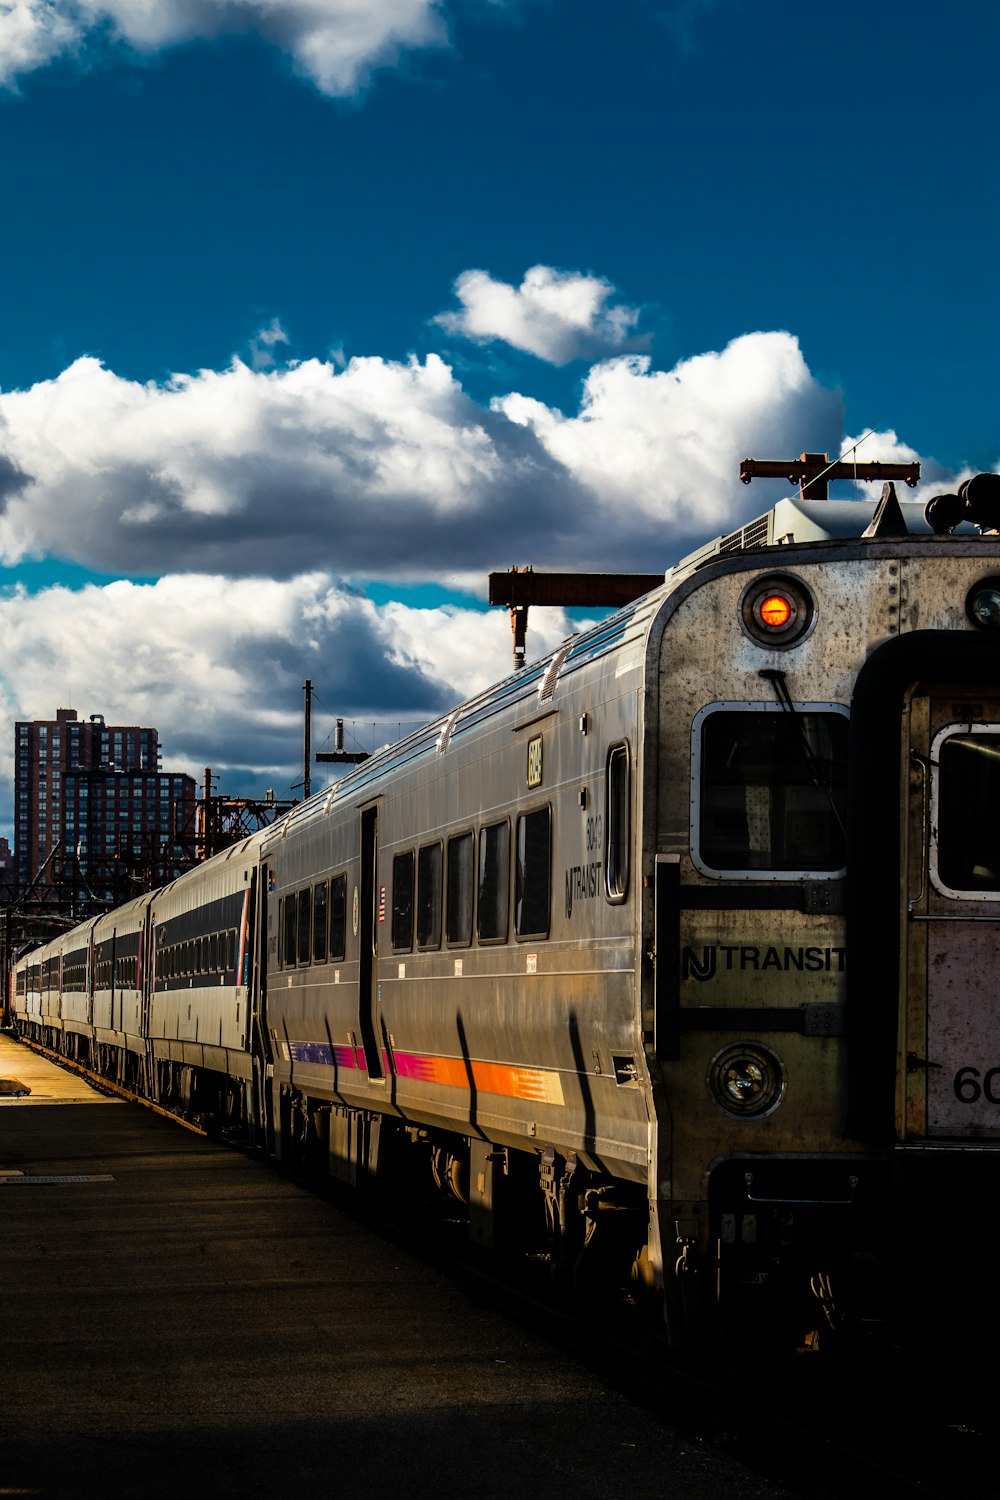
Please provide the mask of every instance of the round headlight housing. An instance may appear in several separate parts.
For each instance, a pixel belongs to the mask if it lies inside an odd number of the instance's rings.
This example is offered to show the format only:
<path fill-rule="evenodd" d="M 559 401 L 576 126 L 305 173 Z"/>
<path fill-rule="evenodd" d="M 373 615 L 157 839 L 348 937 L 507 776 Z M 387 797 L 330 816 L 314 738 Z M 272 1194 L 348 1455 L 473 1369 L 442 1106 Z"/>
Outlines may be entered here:
<path fill-rule="evenodd" d="M 811 593 L 799 580 L 783 574 L 770 574 L 752 581 L 744 590 L 740 600 L 740 620 L 744 630 L 755 642 L 769 647 L 783 649 L 798 643 L 810 631 L 814 617 L 814 603 Z"/>
<path fill-rule="evenodd" d="M 966 611 L 969 618 L 977 627 L 987 630 L 1000 630 L 1000 577 L 992 576 L 976 584 L 969 592 L 966 599 Z"/>
<path fill-rule="evenodd" d="M 758 1119 L 771 1113 L 782 1101 L 786 1084 L 784 1069 L 778 1054 L 757 1042 L 741 1042 L 724 1047 L 711 1061 L 707 1080 L 709 1091 L 715 1103 L 725 1112 L 739 1118 Z"/>

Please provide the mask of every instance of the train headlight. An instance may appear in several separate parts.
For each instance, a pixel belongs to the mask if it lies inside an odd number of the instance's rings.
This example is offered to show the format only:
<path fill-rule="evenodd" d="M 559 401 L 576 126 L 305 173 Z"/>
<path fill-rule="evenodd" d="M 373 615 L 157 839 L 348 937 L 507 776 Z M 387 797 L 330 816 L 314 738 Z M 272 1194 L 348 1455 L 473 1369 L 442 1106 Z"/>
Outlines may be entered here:
<path fill-rule="evenodd" d="M 966 600 L 966 611 L 971 621 L 981 628 L 991 630 L 1000 629 L 1000 577 L 991 577 L 981 581 L 970 590 Z"/>
<path fill-rule="evenodd" d="M 742 1042 L 726 1047 L 713 1058 L 707 1080 L 710 1094 L 717 1105 L 729 1114 L 744 1118 L 759 1118 L 772 1112 L 780 1103 L 785 1090 L 785 1076 L 782 1064 L 776 1053 L 757 1043 Z"/>
<path fill-rule="evenodd" d="M 784 648 L 795 644 L 807 634 L 813 624 L 814 606 L 811 594 L 798 580 L 784 574 L 772 574 L 755 580 L 744 589 L 740 602 L 740 617 L 743 628 L 754 641 L 770 647 Z"/>

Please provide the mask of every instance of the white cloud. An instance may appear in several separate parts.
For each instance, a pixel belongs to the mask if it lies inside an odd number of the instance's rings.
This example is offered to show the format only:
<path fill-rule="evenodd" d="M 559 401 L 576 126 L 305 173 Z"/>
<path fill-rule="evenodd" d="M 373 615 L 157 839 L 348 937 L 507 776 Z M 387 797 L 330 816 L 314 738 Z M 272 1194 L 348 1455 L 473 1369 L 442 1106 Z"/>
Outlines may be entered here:
<path fill-rule="evenodd" d="M 215 38 L 223 34 L 257 33 L 290 55 L 297 70 L 328 95 L 347 96 L 363 90 L 375 68 L 394 64 L 404 51 L 446 45 L 448 36 L 442 0 L 0 0 L 0 85 L 13 86 L 17 78 L 60 57 L 73 57 L 109 39 L 146 55 L 190 40 Z"/>
<path fill-rule="evenodd" d="M 250 341 L 251 365 L 256 370 L 265 370 L 274 368 L 278 361 L 276 351 L 280 346 L 289 344 L 289 336 L 276 316 L 269 324 L 259 330 Z"/>
<path fill-rule="evenodd" d="M 57 586 L 29 596 L 22 588 L 0 595 L 0 637 L 6 642 L 0 680 L 0 708 L 6 721 L 53 717 L 58 706 L 76 706 L 83 717 L 100 711 L 111 722 L 139 723 L 159 728 L 166 769 L 186 771 L 200 781 L 206 763 L 221 774 L 224 790 L 249 791 L 252 777 L 284 794 L 301 775 L 302 681 L 311 675 L 318 695 L 313 739 L 317 747 L 337 714 L 361 726 L 377 721 L 380 738 L 393 738 L 392 725 L 425 721 L 511 672 L 511 642 L 505 610 L 410 609 L 395 602 L 380 609 L 320 571 L 282 581 L 202 575 L 167 576 L 146 586 L 125 581 L 73 590 Z M 533 658 L 554 647 L 570 629 L 561 611 L 533 611 L 528 645 Z M 0 809 L 10 807 L 12 736 L 0 741 Z M 241 768 L 243 776 L 235 786 L 226 769 Z M 323 767 L 317 767 L 314 786 L 322 785 Z"/>
<path fill-rule="evenodd" d="M 41 0 L 0 0 L 0 86 L 12 86 L 16 78 L 45 65 L 76 48 L 80 39 L 80 24 L 72 12 Z"/>
<path fill-rule="evenodd" d="M 441 313 L 433 320 L 447 331 L 480 343 L 499 341 L 561 366 L 571 360 L 645 346 L 646 340 L 637 341 L 632 334 L 639 317 L 638 308 L 609 304 L 616 288 L 603 278 L 536 265 L 527 271 L 519 288 L 496 280 L 483 270 L 466 270 L 456 280 L 454 289 L 462 311 Z"/>
<path fill-rule="evenodd" d="M 238 360 L 225 369 L 175 377 L 166 385 L 126 381 L 90 358 L 78 359 L 55 379 L 0 395 L 0 560 L 52 554 L 105 573 L 156 576 L 173 570 L 292 576 L 306 567 L 328 568 L 343 577 L 485 581 L 486 572 L 515 562 L 549 568 L 666 567 L 688 543 L 741 522 L 767 506 L 765 498 L 738 483 L 739 458 L 838 450 L 842 432 L 840 397 L 813 379 L 793 336 L 761 332 L 658 372 L 642 357 L 617 357 L 590 369 L 578 412 L 569 415 L 515 392 L 486 409 L 471 400 L 439 356 L 402 363 L 375 358 L 352 359 L 345 367 L 316 360 L 256 372 Z"/>
<path fill-rule="evenodd" d="M 595 366 L 586 379 L 580 413 L 570 418 L 519 394 L 501 398 L 495 404 L 510 420 L 531 429 L 542 446 L 600 506 L 607 525 L 613 516 L 633 536 L 706 535 L 731 526 L 747 508 L 747 496 L 739 497 L 738 467 L 741 457 L 794 455 L 815 442 L 826 452 L 840 440 L 841 408 L 839 394 L 823 387 L 811 376 L 795 338 L 786 333 L 753 333 L 734 340 L 724 350 L 695 356 L 666 371 L 654 371 L 646 356 L 621 357 Z"/>

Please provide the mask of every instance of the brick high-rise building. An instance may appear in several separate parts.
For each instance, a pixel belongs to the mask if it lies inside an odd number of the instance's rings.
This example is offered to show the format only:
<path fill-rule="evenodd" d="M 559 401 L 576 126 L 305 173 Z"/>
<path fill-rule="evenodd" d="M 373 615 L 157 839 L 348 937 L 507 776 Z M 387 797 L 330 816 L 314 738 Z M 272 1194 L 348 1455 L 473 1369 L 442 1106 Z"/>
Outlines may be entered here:
<path fill-rule="evenodd" d="M 123 884 L 163 883 L 191 863 L 191 855 L 178 838 L 178 831 L 193 827 L 196 792 L 192 777 L 161 771 L 157 729 L 106 724 L 100 714 L 81 722 L 73 709 L 59 709 L 53 721 L 18 722 L 15 727 L 15 856 L 17 880 L 24 890 L 47 864 L 72 894 L 106 900 L 125 895 Z"/>

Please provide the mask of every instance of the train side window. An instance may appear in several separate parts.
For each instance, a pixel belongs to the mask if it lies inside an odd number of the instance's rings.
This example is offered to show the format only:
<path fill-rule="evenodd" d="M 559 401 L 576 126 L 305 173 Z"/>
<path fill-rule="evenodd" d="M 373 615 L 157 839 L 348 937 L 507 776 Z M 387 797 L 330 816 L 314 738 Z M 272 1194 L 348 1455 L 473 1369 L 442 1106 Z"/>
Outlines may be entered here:
<path fill-rule="evenodd" d="M 551 809 L 547 806 L 517 817 L 516 856 L 515 929 L 518 938 L 545 937 L 549 932 L 551 888 Z"/>
<path fill-rule="evenodd" d="M 506 941 L 508 934 L 510 825 L 506 819 L 501 822 L 483 827 L 479 836 L 478 905 L 478 936 L 481 942 Z"/>
<path fill-rule="evenodd" d="M 447 848 L 447 940 L 450 945 L 471 945 L 473 919 L 474 883 L 474 835 L 470 832 L 449 838 Z"/>
<path fill-rule="evenodd" d="M 629 876 L 630 824 L 630 763 L 628 742 L 611 747 L 608 758 L 606 782 L 605 833 L 605 888 L 608 899 L 613 902 L 623 902 L 628 892 Z"/>
<path fill-rule="evenodd" d="M 414 919 L 414 851 L 407 851 L 394 857 L 392 883 L 392 948 L 397 951 L 410 951 L 412 947 Z"/>
<path fill-rule="evenodd" d="M 298 916 L 297 921 L 298 940 L 297 945 L 297 960 L 299 964 L 308 964 L 310 956 L 311 930 L 311 890 L 307 888 L 298 892 L 297 903 Z"/>
<path fill-rule="evenodd" d="M 298 907 L 294 891 L 289 891 L 285 898 L 285 905 L 283 909 L 282 933 L 285 940 L 283 944 L 283 957 L 286 969 L 295 969 L 295 935 Z"/>
<path fill-rule="evenodd" d="M 235 929 L 230 929 L 228 933 L 227 942 L 227 958 L 226 967 L 228 971 L 235 972 L 237 959 L 237 935 Z"/>
<path fill-rule="evenodd" d="M 695 863 L 706 873 L 732 876 L 766 872 L 772 875 L 840 874 L 846 863 L 846 787 L 848 720 L 845 714 L 811 705 L 796 706 L 794 713 L 762 704 L 749 711 L 726 706 L 702 711 L 696 720 L 695 781 L 692 804 Z"/>
<path fill-rule="evenodd" d="M 330 930 L 329 957 L 334 960 L 344 958 L 346 949 L 346 913 L 347 909 L 346 892 L 347 882 L 346 875 L 342 874 L 331 880 L 330 899 Z"/>
<path fill-rule="evenodd" d="M 441 940 L 442 900 L 442 847 L 440 843 L 420 847 L 417 863 L 417 899 L 416 924 L 418 949 L 439 949 Z"/>
<path fill-rule="evenodd" d="M 314 962 L 325 962 L 327 957 L 327 947 L 328 935 L 327 928 L 328 886 L 324 880 L 313 888 L 313 947 L 312 954 Z"/>

